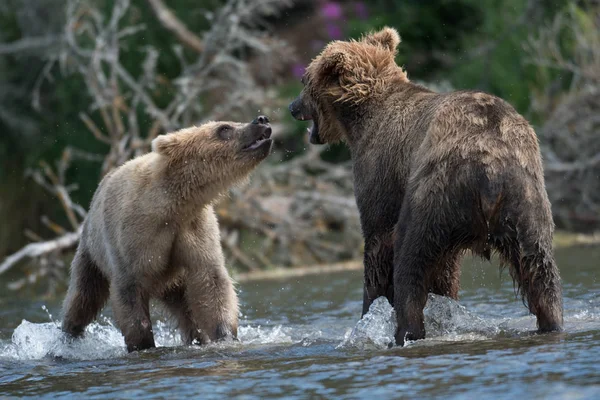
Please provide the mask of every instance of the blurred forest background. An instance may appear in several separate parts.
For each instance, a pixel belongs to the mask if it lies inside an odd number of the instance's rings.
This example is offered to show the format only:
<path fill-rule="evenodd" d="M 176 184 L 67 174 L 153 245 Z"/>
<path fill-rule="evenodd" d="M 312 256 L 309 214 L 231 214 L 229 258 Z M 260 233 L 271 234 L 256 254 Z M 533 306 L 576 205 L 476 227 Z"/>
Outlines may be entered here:
<path fill-rule="evenodd" d="M 63 288 L 83 218 L 97 184 L 105 173 L 130 158 L 148 151 L 150 142 L 156 135 L 211 119 L 252 120 L 259 112 L 268 115 L 273 123 L 276 141 L 274 153 L 254 174 L 249 185 L 235 190 L 217 206 L 228 264 L 238 271 L 252 271 L 279 266 L 291 267 L 361 258 L 362 242 L 354 198 L 348 152 L 343 145 L 324 147 L 307 146 L 306 124 L 291 120 L 286 107 L 302 87 L 299 81 L 304 68 L 329 40 L 352 38 L 387 24 L 398 29 L 402 38 L 397 62 L 406 68 L 410 78 L 437 90 L 480 89 L 505 98 L 535 125 L 542 147 L 548 188 L 558 229 L 590 233 L 600 228 L 600 0 L 386 0 L 362 1 L 286 0 L 3 0 L 0 4 L 0 274 L 11 289 L 42 280 L 51 292 Z"/>

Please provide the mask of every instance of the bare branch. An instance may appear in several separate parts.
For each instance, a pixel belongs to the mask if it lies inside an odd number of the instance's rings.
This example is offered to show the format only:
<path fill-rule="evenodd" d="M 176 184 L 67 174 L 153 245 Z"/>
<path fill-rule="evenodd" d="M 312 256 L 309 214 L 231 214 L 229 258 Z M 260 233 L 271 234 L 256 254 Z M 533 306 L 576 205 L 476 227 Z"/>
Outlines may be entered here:
<path fill-rule="evenodd" d="M 28 229 L 26 229 L 25 228 L 24 235 L 33 242 L 39 242 L 43 241 L 43 238 L 36 233 Z"/>
<path fill-rule="evenodd" d="M 79 224 L 73 210 L 72 203 L 69 195 L 65 189 L 61 181 L 52 170 L 48 164 L 42 161 L 40 163 L 46 176 L 49 178 L 53 185 L 52 191 L 58 198 L 61 203 L 69 221 L 73 229 L 75 230 L 78 228 Z"/>
<path fill-rule="evenodd" d="M 61 41 L 61 36 L 48 35 L 50 36 L 38 37 L 32 37 L 24 38 L 14 42 L 2 44 L 0 42 L 0 55 L 9 54 L 20 53 L 30 51 L 36 51 L 40 49 L 46 49 L 60 43 Z"/>
<path fill-rule="evenodd" d="M 123 67 L 119 64 L 115 64 L 116 71 L 119 76 L 129 87 L 133 92 L 139 96 L 146 106 L 149 114 L 153 117 L 160 121 L 163 126 L 166 130 L 171 130 L 176 128 L 166 115 L 156 106 L 150 96 L 146 93 Z"/>
<path fill-rule="evenodd" d="M 23 259 L 28 258 L 36 258 L 51 252 L 62 251 L 74 248 L 78 242 L 81 232 L 81 228 L 76 232 L 71 232 L 52 240 L 36 243 L 31 243 L 15 253 L 7 257 L 0 265 L 0 274 L 3 274 Z"/>
<path fill-rule="evenodd" d="M 167 8 L 161 0 L 148 0 L 156 16 L 164 27 L 174 33 L 181 42 L 196 52 L 200 53 L 204 50 L 204 46 L 200 38 L 190 31 L 187 28 L 173 13 L 172 11 Z"/>
<path fill-rule="evenodd" d="M 111 140 L 103 134 L 100 130 L 87 114 L 83 113 L 79 114 L 80 119 L 83 121 L 86 126 L 98 141 L 108 144 L 111 144 Z"/>
<path fill-rule="evenodd" d="M 569 72 L 560 77 L 571 77 L 570 88 L 562 93 L 546 92 L 534 99 L 533 108 L 547 118 L 540 131 L 541 149 L 545 163 L 546 185 L 557 223 L 569 229 L 596 229 L 600 227 L 600 142 L 597 128 L 600 122 L 600 5 L 594 5 L 582 13 L 573 2 L 548 24 L 540 28 L 535 36 L 531 36 L 525 46 L 530 58 L 528 62 L 541 68 Z"/>
<path fill-rule="evenodd" d="M 41 221 L 46 227 L 52 231 L 57 235 L 64 235 L 67 231 L 61 226 L 55 222 L 51 220 L 46 216 L 42 216 Z"/>
<path fill-rule="evenodd" d="M 586 160 L 582 160 L 568 163 L 559 161 L 548 163 L 545 169 L 548 171 L 557 172 L 568 172 L 579 171 L 583 170 L 600 165 L 600 152 L 593 157 Z"/>
<path fill-rule="evenodd" d="M 40 111 L 40 93 L 43 82 L 47 80 L 52 82 L 52 78 L 50 72 L 55 64 L 55 60 L 51 58 L 45 65 L 42 71 L 36 80 L 32 93 L 32 106 L 35 110 Z"/>

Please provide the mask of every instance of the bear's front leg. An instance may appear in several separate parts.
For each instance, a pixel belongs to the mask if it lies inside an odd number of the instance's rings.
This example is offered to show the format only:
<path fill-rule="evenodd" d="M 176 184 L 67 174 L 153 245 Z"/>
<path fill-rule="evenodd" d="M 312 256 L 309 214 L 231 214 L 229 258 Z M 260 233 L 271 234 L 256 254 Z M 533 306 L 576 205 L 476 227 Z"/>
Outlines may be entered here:
<path fill-rule="evenodd" d="M 213 341 L 218 341 L 229 338 L 237 339 L 238 317 L 238 301 L 232 282 L 224 266 L 220 264 L 209 264 L 201 263 L 186 277 L 185 302 L 190 312 L 190 317 L 193 328 L 193 336 L 201 345 Z"/>
<path fill-rule="evenodd" d="M 149 312 L 149 295 L 142 287 L 133 280 L 125 279 L 113 280 L 113 287 L 111 291 L 111 302 L 117 325 L 121 331 L 124 337 L 128 352 L 137 351 L 155 347 L 151 322 Z"/>
<path fill-rule="evenodd" d="M 221 246 L 218 223 L 212 207 L 208 207 L 199 214 L 195 222 L 190 224 L 190 228 L 179 233 L 173 247 L 171 256 L 175 265 L 181 265 L 186 271 L 182 282 L 183 288 L 183 302 L 189 311 L 189 316 L 192 332 L 181 332 L 184 337 L 191 335 L 201 343 L 219 340 L 229 337 L 237 338 L 238 316 L 238 299 L 231 279 L 226 268 Z"/>
<path fill-rule="evenodd" d="M 393 260 L 394 256 L 392 232 L 372 235 L 365 240 L 364 267 L 363 306 L 361 317 L 368 312 L 371 305 L 375 299 L 382 296 L 386 297 L 392 305 L 394 292 L 393 287 Z"/>
<path fill-rule="evenodd" d="M 165 292 L 161 299 L 166 308 L 177 321 L 177 325 L 181 335 L 182 341 L 184 345 L 191 345 L 192 343 L 205 344 L 209 342 L 208 336 L 197 327 L 193 320 L 187 300 L 185 291 L 187 286 L 183 283 L 179 283 Z"/>

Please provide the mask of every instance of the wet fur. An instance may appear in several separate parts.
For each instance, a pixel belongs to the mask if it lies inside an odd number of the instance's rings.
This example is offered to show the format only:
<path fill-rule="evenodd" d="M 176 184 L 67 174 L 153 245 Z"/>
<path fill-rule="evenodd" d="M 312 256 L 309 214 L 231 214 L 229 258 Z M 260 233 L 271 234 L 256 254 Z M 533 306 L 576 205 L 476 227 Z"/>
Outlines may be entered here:
<path fill-rule="evenodd" d="M 468 250 L 489 259 L 493 250 L 507 266 L 530 311 L 537 316 L 538 329 L 543 332 L 563 329 L 561 282 L 553 254 L 552 241 L 554 226 L 544 182 L 541 158 L 536 135 L 527 121 L 502 99 L 476 90 L 439 94 L 410 82 L 406 73 L 393 61 L 400 38 L 394 29 L 386 28 L 356 41 L 333 41 L 310 64 L 303 79 L 305 88 L 289 108 L 296 119 L 314 119 L 311 142 L 329 143 L 343 141 L 349 145 L 353 160 L 355 192 L 365 242 L 363 314 L 367 312 L 373 299 L 385 295 L 396 310 L 398 322 L 396 341 L 401 346 L 406 339 L 424 339 L 423 310 L 428 292 L 458 298 L 461 256 Z"/>
<path fill-rule="evenodd" d="M 116 324 L 124 336 L 128 351 L 145 349 L 155 346 L 149 312 L 150 298 L 159 299 L 176 319 L 184 343 L 203 343 L 237 335 L 238 315 L 238 302 L 233 283 L 225 267 L 218 224 L 212 203 L 231 186 L 245 179 L 270 151 L 270 146 L 253 152 L 241 152 L 244 138 L 256 136 L 257 125 L 233 123 L 212 122 L 203 125 L 160 136 L 154 140 L 152 152 L 131 160 L 104 177 L 94 195 L 71 268 L 71 280 L 64 304 L 62 329 L 73 337 L 81 336 L 88 324 L 92 322 L 110 297 Z M 232 127 L 231 138 L 224 139 L 215 132 L 224 124 Z"/>

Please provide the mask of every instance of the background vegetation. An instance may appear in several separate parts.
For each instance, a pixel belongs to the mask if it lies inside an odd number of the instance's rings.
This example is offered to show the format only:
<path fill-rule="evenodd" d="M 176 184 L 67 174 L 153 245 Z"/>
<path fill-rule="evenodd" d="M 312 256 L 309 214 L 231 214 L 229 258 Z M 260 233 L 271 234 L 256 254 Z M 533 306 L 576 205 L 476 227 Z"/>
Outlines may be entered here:
<path fill-rule="evenodd" d="M 300 89 L 299 79 L 305 66 L 329 40 L 351 38 L 385 25 L 397 27 L 403 39 L 397 61 L 408 69 L 409 77 L 442 91 L 454 89 L 481 89 L 507 99 L 536 126 L 546 163 L 547 184 L 559 228 L 590 232 L 600 227 L 600 140 L 598 133 L 600 66 L 599 1 L 539 0 L 387 0 L 365 1 L 181 0 L 165 2 L 153 0 L 6 0 L 0 6 L 0 260 L 29 243 L 43 243 L 76 231 L 100 178 L 109 169 L 144 151 L 153 135 L 218 116 L 251 120 L 259 110 L 268 114 L 277 126 L 276 154 L 263 166 L 249 187 L 234 193 L 220 207 L 224 244 L 232 265 L 240 270 L 341 260 L 360 256 L 361 240 L 353 198 L 348 153 L 342 145 L 319 150 L 306 145 L 305 124 L 294 122 L 287 113 L 287 105 Z M 16 288 L 41 276 L 55 277 L 58 283 L 66 273 L 64 258 L 72 251 L 75 241 L 34 258 L 38 263 L 19 262 L 10 284 Z M 169 117 L 164 121 L 149 107 L 150 103 Z M 141 84 L 133 87 L 126 76 Z M 223 67 L 211 68 L 218 60 Z"/>

